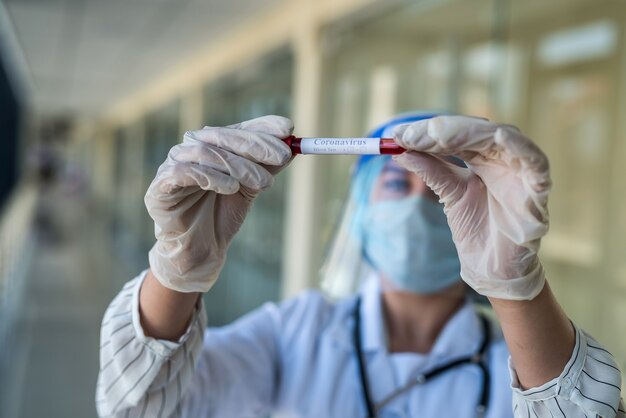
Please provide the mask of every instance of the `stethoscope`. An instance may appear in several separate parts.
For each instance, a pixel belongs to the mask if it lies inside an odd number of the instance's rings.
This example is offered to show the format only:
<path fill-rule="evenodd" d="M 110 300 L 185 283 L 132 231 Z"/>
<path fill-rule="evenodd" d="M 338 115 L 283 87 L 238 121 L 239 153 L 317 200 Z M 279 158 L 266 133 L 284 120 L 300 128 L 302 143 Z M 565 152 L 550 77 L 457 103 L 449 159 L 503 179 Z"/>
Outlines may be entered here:
<path fill-rule="evenodd" d="M 490 372 L 486 360 L 486 351 L 490 342 L 489 320 L 483 315 L 479 314 L 482 327 L 483 338 L 480 347 L 474 355 L 459 358 L 421 374 L 414 379 L 403 386 L 395 390 L 378 403 L 373 402 L 361 344 L 361 337 L 362 331 L 360 310 L 361 302 L 361 298 L 357 297 L 355 310 L 354 314 L 355 318 L 355 325 L 353 335 L 353 343 L 356 350 L 361 387 L 367 412 L 367 418 L 376 418 L 380 410 L 398 396 L 418 385 L 422 385 L 439 375 L 453 368 L 468 364 L 473 364 L 480 368 L 482 375 L 482 389 L 478 404 L 476 408 L 476 414 L 477 418 L 483 418 L 489 403 Z"/>

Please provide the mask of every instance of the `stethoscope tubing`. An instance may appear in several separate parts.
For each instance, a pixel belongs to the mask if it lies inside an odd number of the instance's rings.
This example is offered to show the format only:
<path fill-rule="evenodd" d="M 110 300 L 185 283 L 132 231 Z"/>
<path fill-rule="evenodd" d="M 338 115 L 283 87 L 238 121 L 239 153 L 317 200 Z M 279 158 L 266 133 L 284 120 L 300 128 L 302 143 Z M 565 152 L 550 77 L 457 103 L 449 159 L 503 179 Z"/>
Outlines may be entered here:
<path fill-rule="evenodd" d="M 468 364 L 474 364 L 478 366 L 481 371 L 482 377 L 482 387 L 478 405 L 476 409 L 478 418 L 482 418 L 486 412 L 490 399 L 489 393 L 490 381 L 490 373 L 488 365 L 486 362 L 486 353 L 491 340 L 489 326 L 489 321 L 484 315 L 478 314 L 481 321 L 483 334 L 483 338 L 480 346 L 477 352 L 472 356 L 468 356 L 453 360 L 443 365 L 437 367 L 421 375 L 415 380 L 393 392 L 383 400 L 377 404 L 373 401 L 363 352 L 361 344 L 362 338 L 362 330 L 360 310 L 361 300 L 360 296 L 356 299 L 354 315 L 355 323 L 353 333 L 353 344 L 355 348 L 358 366 L 360 384 L 368 418 L 377 418 L 379 410 L 398 396 L 415 386 L 426 383 L 433 378 L 451 369 Z"/>

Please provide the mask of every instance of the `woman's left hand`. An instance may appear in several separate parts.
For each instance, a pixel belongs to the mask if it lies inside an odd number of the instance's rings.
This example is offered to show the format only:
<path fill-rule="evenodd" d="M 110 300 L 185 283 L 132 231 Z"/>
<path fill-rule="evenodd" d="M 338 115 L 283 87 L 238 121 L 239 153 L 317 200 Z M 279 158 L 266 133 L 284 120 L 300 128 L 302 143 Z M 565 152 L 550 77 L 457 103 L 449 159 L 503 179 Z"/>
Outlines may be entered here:
<path fill-rule="evenodd" d="M 394 131 L 394 140 L 409 151 L 396 157 L 396 161 L 405 168 L 418 174 L 439 197 L 444 207 L 461 262 L 461 276 L 477 292 L 486 296 L 504 299 L 525 300 L 533 299 L 543 288 L 545 281 L 543 268 L 537 256 L 541 237 L 548 232 L 547 199 L 551 185 L 548 160 L 540 149 L 513 126 L 492 123 L 486 120 L 462 116 L 442 116 L 401 126 Z M 467 168 L 457 166 L 444 159 L 449 156 L 456 156 L 466 162 Z"/>

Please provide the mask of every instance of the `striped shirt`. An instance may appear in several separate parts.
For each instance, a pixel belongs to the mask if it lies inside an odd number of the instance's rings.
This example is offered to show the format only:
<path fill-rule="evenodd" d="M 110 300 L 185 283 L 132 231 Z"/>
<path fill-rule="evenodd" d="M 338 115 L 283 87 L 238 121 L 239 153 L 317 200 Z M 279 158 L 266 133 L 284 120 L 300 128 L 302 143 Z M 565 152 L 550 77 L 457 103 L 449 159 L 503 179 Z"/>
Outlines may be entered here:
<path fill-rule="evenodd" d="M 124 286 L 105 313 L 101 331 L 100 370 L 96 394 L 96 404 L 99 417 L 261 417 L 269 415 L 280 417 L 357 417 L 365 415 L 351 333 L 353 322 L 353 299 L 330 304 L 317 292 L 311 291 L 280 304 L 269 303 L 226 327 L 206 329 L 206 316 L 201 302 L 186 332 L 177 342 L 158 340 L 145 336 L 139 320 L 138 295 L 145 272 Z M 495 339 L 488 350 L 491 400 L 485 418 L 528 417 L 581 417 L 626 418 L 620 395 L 621 375 L 611 354 L 589 335 L 576 327 L 576 343 L 572 356 L 560 376 L 539 387 L 521 391 L 502 338 Z M 445 325 L 430 354 L 388 354 L 378 287 L 368 286 L 362 291 L 363 346 L 373 399 L 381 399 L 426 369 L 474 352 L 482 339 L 479 321 L 469 302 Z M 473 417 L 481 385 L 478 367 L 467 365 L 452 370 L 400 396 L 380 410 L 380 417 Z"/>

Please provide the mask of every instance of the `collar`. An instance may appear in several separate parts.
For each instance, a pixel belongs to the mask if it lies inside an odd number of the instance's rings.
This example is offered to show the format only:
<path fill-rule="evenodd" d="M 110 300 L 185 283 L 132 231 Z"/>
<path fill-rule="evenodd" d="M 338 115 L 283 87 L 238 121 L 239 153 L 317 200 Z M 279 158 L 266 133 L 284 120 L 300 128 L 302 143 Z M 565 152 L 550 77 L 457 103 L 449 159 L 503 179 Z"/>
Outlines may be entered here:
<path fill-rule="evenodd" d="M 381 297 L 381 291 L 380 280 L 372 274 L 365 282 L 360 292 L 361 302 L 360 312 L 362 328 L 362 347 L 363 351 L 387 351 L 387 333 L 385 325 Z"/>
<path fill-rule="evenodd" d="M 474 354 L 482 340 L 482 328 L 477 314 L 470 300 L 466 300 L 464 304 L 452 317 L 446 324 L 437 338 L 432 350 L 428 355 L 434 360 L 439 359 L 455 358 L 461 356 Z M 362 302 L 359 314 L 363 325 L 362 334 L 362 348 L 364 352 L 388 352 L 388 347 L 382 306 L 380 281 L 374 277 L 369 277 L 361 288 L 360 294 Z M 345 327 L 341 339 L 349 343 L 349 348 L 353 349 L 351 327 Z M 354 316 L 354 299 L 350 298 L 351 316 Z M 353 317 L 350 323 L 354 323 Z"/>

